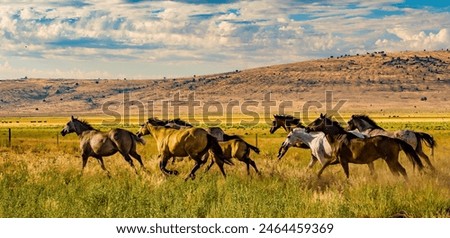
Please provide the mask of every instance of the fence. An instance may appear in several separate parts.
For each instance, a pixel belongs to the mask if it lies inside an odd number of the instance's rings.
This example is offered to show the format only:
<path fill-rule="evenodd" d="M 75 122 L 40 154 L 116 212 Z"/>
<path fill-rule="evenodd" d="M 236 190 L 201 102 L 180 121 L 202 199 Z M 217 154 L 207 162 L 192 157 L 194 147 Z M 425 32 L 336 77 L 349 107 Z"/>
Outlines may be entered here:
<path fill-rule="evenodd" d="M 12 147 L 14 143 L 14 142 L 19 143 L 23 142 L 24 137 L 22 136 L 19 137 L 18 134 L 20 134 L 20 130 L 19 130 L 15 133 L 19 133 L 14 135 L 14 131 L 17 131 L 11 128 L 7 128 L 3 129 L 0 129 L 0 147 Z M 47 134 L 47 136 L 52 136 L 49 138 L 54 138 L 49 140 L 55 140 L 57 146 L 59 147 L 60 143 L 60 133 L 56 131 L 54 135 L 52 131 L 51 134 Z M 32 135 L 27 135 L 30 136 L 26 138 L 33 138 L 37 135 L 36 132 Z M 48 143 L 48 139 L 46 139 L 47 141 Z"/>

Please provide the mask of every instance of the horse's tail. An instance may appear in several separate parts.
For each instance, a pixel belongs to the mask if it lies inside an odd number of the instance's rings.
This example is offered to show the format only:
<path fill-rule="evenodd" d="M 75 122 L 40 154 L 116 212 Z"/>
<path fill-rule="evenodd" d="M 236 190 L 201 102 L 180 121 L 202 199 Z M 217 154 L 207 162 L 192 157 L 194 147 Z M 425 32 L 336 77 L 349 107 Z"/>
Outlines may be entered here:
<path fill-rule="evenodd" d="M 409 144 L 403 140 L 395 138 L 395 140 L 399 145 L 406 155 L 413 163 L 413 165 L 416 164 L 419 166 L 419 170 L 423 169 L 423 164 L 413 147 Z"/>
<path fill-rule="evenodd" d="M 247 146 L 256 153 L 259 154 L 260 153 L 260 149 L 255 146 L 252 145 L 244 141 Z"/>
<path fill-rule="evenodd" d="M 146 143 L 146 142 L 143 137 L 139 137 L 135 134 L 130 132 L 130 134 L 132 138 L 135 142 L 138 142 L 142 144 L 143 145 L 147 144 Z"/>
<path fill-rule="evenodd" d="M 223 134 L 223 141 L 228 141 L 234 139 L 243 141 L 242 137 L 241 137 L 237 135 L 233 135 Z"/>
<path fill-rule="evenodd" d="M 427 146 L 427 147 L 431 148 L 431 155 L 434 156 L 434 149 L 437 145 L 437 144 L 432 135 L 422 132 L 414 132 L 416 136 L 418 141 L 416 142 L 420 143 L 423 141 Z"/>
<path fill-rule="evenodd" d="M 220 160 L 227 164 L 231 165 L 235 165 L 234 164 L 230 159 L 226 158 L 221 147 L 220 146 L 217 139 L 213 136 L 209 134 L 207 134 L 208 144 L 208 146 L 216 157 Z"/>

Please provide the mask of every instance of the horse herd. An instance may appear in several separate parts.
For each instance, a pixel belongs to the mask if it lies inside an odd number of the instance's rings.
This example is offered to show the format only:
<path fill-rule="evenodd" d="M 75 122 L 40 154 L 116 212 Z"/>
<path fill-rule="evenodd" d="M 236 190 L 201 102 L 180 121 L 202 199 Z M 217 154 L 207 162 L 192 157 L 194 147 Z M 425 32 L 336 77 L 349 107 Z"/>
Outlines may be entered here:
<path fill-rule="evenodd" d="M 159 167 L 164 175 L 179 175 L 178 170 L 170 170 L 166 168 L 170 159 L 189 157 L 196 163 L 185 180 L 194 179 L 196 171 L 212 157 L 208 170 L 216 163 L 225 178 L 224 164 L 233 165 L 232 158 L 246 163 L 248 175 L 251 167 L 260 174 L 255 162 L 249 157 L 250 151 L 261 152 L 258 148 L 248 143 L 240 136 L 226 134 L 220 127 L 199 128 L 179 119 L 169 120 L 162 120 L 151 118 L 139 127 L 138 133 L 133 133 L 127 130 L 119 128 L 113 129 L 107 132 L 102 132 L 93 128 L 88 122 L 72 117 L 60 133 L 64 136 L 69 133 L 76 133 L 80 140 L 80 146 L 82 153 L 82 174 L 89 157 L 95 157 L 110 178 L 110 173 L 104 165 L 103 157 L 110 156 L 119 152 L 134 170 L 138 174 L 132 158 L 138 161 L 144 171 L 148 173 L 140 156 L 136 151 L 136 143 L 146 144 L 143 136 L 150 135 L 155 139 L 158 151 Z M 391 172 L 395 175 L 402 175 L 407 180 L 407 172 L 399 162 L 399 152 L 403 151 L 411 162 L 414 169 L 416 165 L 421 171 L 424 167 L 421 158 L 425 161 L 432 171 L 434 168 L 429 158 L 423 151 L 422 143 L 431 148 L 432 154 L 436 144 L 434 138 L 427 133 L 404 130 L 392 132 L 384 130 L 366 115 L 353 115 L 347 123 L 346 130 L 336 121 L 326 115 L 322 115 L 307 126 L 303 125 L 299 119 L 292 116 L 275 114 L 270 133 L 274 133 L 278 128 L 283 128 L 289 133 L 278 151 L 278 159 L 282 158 L 290 147 L 297 147 L 311 150 L 311 160 L 308 166 L 310 169 L 318 160 L 322 167 L 318 173 L 319 177 L 328 165 L 341 164 L 347 178 L 349 177 L 349 163 L 362 164 L 367 164 L 371 174 L 374 174 L 373 161 L 381 158 L 386 162 Z"/>

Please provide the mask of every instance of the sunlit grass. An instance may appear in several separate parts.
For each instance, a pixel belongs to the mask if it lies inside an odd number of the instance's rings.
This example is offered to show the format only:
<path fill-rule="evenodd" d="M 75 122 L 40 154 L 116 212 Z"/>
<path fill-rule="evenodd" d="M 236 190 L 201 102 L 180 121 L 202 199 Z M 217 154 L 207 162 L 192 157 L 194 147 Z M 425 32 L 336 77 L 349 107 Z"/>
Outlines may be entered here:
<path fill-rule="evenodd" d="M 112 179 L 108 178 L 94 158 L 90 158 L 84 174 L 80 176 L 81 160 L 78 137 L 73 134 L 62 137 L 58 134 L 66 120 L 61 120 L 58 125 L 18 126 L 13 129 L 12 147 L 0 146 L 0 217 L 389 217 L 398 212 L 403 212 L 409 217 L 449 217 L 450 199 L 450 160 L 449 155 L 450 129 L 447 122 L 429 121 L 418 122 L 398 121 L 383 121 L 379 124 L 387 129 L 411 128 L 431 133 L 439 143 L 432 161 L 437 169 L 436 174 L 428 170 L 422 174 L 413 170 L 409 161 L 401 154 L 401 162 L 409 174 L 409 181 L 392 175 L 383 160 L 375 161 L 376 178 L 369 176 L 367 166 L 350 164 L 350 179 L 346 179 L 342 169 L 339 165 L 328 167 L 320 180 L 316 177 L 320 164 L 309 170 L 306 168 L 310 158 L 309 150 L 291 148 L 281 161 L 276 158 L 279 147 L 287 134 L 283 130 L 272 134 L 268 133 L 269 125 L 254 127 L 237 126 L 225 128 L 227 133 L 241 135 L 250 143 L 262 149 L 260 155 L 253 153 L 249 154 L 263 174 L 259 177 L 252 169 L 250 177 L 246 173 L 245 164 L 237 161 L 234 166 L 226 166 L 227 178 L 223 178 L 216 166 L 206 174 L 203 167 L 197 172 L 197 180 L 183 182 L 194 163 L 186 160 L 167 165 L 180 171 L 180 176 L 166 177 L 159 171 L 156 146 L 152 137 L 146 137 L 147 145 L 138 145 L 138 151 L 142 156 L 149 174 L 138 168 L 138 176 L 119 154 L 105 158 L 106 167 L 111 171 Z M 92 123 L 97 129 L 108 130 L 109 126 Z M 138 124 L 126 128 L 133 132 L 137 130 Z"/>

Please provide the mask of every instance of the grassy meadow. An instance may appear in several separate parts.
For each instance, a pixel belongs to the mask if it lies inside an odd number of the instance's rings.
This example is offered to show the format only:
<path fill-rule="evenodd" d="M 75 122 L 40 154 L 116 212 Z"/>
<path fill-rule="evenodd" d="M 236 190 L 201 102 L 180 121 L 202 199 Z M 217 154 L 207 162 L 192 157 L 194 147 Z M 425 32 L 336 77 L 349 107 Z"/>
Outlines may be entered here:
<path fill-rule="evenodd" d="M 432 161 L 438 171 L 425 170 L 423 174 L 412 170 L 412 165 L 401 152 L 401 163 L 407 170 L 410 181 L 392 175 L 383 160 L 375 161 L 377 177 L 370 177 L 367 166 L 350 164 L 350 179 L 346 179 L 342 168 L 338 165 L 327 168 L 320 179 L 316 177 L 320 164 L 310 170 L 306 168 L 310 158 L 309 150 L 291 148 L 280 162 L 276 157 L 279 147 L 287 134 L 281 129 L 274 134 L 269 134 L 269 126 L 263 123 L 255 127 L 237 126 L 226 128 L 227 134 L 240 134 L 250 143 L 258 146 L 261 150 L 260 154 L 250 153 L 262 173 L 259 177 L 252 169 L 251 175 L 247 177 L 245 164 L 238 161 L 232 166 L 225 167 L 228 177 L 224 179 L 215 165 L 207 174 L 202 167 L 198 172 L 196 180 L 184 182 L 194 163 L 188 159 L 167 166 L 179 170 L 180 176 L 166 177 L 159 171 L 156 147 L 152 137 L 146 136 L 147 145 L 138 145 L 138 150 L 150 174 L 144 173 L 137 164 L 139 175 L 135 173 L 119 154 L 105 158 L 105 164 L 112 174 L 112 179 L 108 178 L 94 158 L 90 158 L 83 176 L 79 176 L 81 168 L 81 159 L 77 136 L 73 133 L 63 137 L 58 135 L 68 118 L 54 119 L 4 118 L 9 124 L 0 124 L 0 217 L 6 218 L 19 217 L 35 218 L 42 217 L 100 217 L 104 218 L 177 217 L 245 217 L 249 218 L 270 217 L 361 217 L 382 218 L 401 213 L 408 217 L 450 217 L 450 125 L 447 119 L 428 118 L 413 120 L 404 120 L 397 118 L 377 120 L 381 126 L 388 130 L 407 128 L 429 133 L 434 136 L 438 144 Z M 104 131 L 110 128 L 96 123 L 102 120 L 85 117 L 97 128 Z M 8 128 L 12 128 L 12 144 L 8 145 Z M 137 123 L 126 128 L 133 132 L 138 131 Z M 426 147 L 425 151 L 429 156 L 431 151 Z M 42 122 L 32 124 L 30 120 Z"/>

